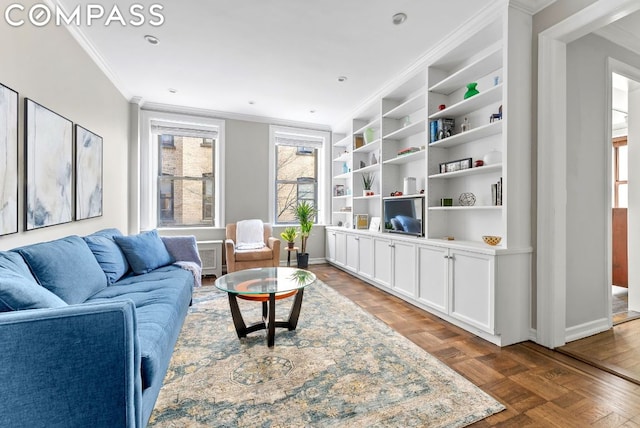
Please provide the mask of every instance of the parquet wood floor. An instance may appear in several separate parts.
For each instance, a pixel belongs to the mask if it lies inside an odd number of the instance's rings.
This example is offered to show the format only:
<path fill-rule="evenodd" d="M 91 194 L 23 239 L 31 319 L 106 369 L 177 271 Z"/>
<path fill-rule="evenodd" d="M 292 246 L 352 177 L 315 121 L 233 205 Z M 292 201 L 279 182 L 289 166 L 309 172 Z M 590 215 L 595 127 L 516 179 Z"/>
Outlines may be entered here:
<path fill-rule="evenodd" d="M 508 409 L 473 425 L 473 427 L 506 426 L 517 427 L 640 427 L 640 386 L 559 353 L 530 342 L 526 342 L 502 348 L 498 347 L 475 336 L 329 265 L 311 265 L 309 269 L 321 280 L 439 359 L 504 404 Z"/>

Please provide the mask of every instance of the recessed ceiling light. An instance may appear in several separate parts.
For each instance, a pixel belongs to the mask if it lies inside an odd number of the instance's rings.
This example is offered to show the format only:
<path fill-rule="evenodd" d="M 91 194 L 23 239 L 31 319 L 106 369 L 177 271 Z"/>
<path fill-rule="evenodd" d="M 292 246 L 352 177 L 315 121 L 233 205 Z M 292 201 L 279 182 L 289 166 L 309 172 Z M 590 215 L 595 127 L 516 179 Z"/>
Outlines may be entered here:
<path fill-rule="evenodd" d="M 311 112 L 309 113 L 313 114 L 317 111 L 314 109 L 313 109 L 309 111 Z"/>
<path fill-rule="evenodd" d="M 254 105 L 255 103 L 255 101 L 251 100 L 247 102 L 251 105 Z"/>
<path fill-rule="evenodd" d="M 347 77 L 345 76 L 340 76 L 337 78 L 338 82 L 343 82 L 347 81 Z"/>
<path fill-rule="evenodd" d="M 177 89 L 171 88 L 169 88 L 168 91 L 173 94 L 177 93 L 178 92 Z"/>
<path fill-rule="evenodd" d="M 145 35 L 144 38 L 147 42 L 153 45 L 158 45 L 159 43 L 159 39 L 154 36 L 150 35 Z"/>
<path fill-rule="evenodd" d="M 392 20 L 393 24 L 395 25 L 399 25 L 405 22 L 407 18 L 407 16 L 406 14 L 401 12 L 402 13 L 397 13 L 393 15 Z"/>

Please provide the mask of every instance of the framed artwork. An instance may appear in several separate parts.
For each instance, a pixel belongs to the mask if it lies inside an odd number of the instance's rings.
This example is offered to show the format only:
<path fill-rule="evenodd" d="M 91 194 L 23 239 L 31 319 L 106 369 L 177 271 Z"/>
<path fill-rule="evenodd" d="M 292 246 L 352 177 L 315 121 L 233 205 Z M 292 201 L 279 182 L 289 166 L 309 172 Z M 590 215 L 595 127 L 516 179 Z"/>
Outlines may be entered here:
<path fill-rule="evenodd" d="M 369 224 L 368 223 L 368 215 L 366 214 L 356 214 L 355 217 L 356 228 L 359 229 L 368 229 Z"/>
<path fill-rule="evenodd" d="M 26 183 L 25 220 L 26 230 L 30 230 L 65 223 L 72 221 L 72 175 L 73 171 L 72 140 L 73 127 L 71 121 L 39 104 L 29 99 L 25 99 L 25 151 Z"/>
<path fill-rule="evenodd" d="M 379 232 L 380 230 L 381 217 L 372 217 L 370 221 L 369 228 L 369 230 L 375 232 Z"/>
<path fill-rule="evenodd" d="M 0 83 L 0 235 L 17 233 L 18 229 L 18 104 L 19 100 L 18 93 Z"/>
<path fill-rule="evenodd" d="M 102 216 L 103 210 L 103 138 L 79 125 L 75 125 L 76 172 L 76 220 L 79 220 Z"/>

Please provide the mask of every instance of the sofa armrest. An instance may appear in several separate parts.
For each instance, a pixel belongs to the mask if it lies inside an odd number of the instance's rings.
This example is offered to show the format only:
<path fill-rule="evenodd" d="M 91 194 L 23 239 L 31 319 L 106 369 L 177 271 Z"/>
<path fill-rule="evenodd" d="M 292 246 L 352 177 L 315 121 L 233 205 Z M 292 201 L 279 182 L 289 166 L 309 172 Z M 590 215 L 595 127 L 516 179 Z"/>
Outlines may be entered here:
<path fill-rule="evenodd" d="M 281 241 L 277 238 L 273 237 L 269 237 L 267 243 L 268 247 L 272 249 L 273 253 L 273 259 L 272 257 L 273 267 L 275 267 L 279 266 L 280 254 Z"/>
<path fill-rule="evenodd" d="M 142 427 L 141 409 L 142 405 L 140 367 L 140 353 L 137 340 L 135 310 L 132 301 L 69 305 L 64 308 L 28 310 L 0 314 L 0 342 L 3 348 L 0 357 L 0 412 L 4 426 L 21 427 L 68 427 L 72 426 L 111 427 Z"/>
<path fill-rule="evenodd" d="M 227 272 L 235 272 L 235 242 L 231 239 L 225 239 L 225 255 L 227 267 Z"/>

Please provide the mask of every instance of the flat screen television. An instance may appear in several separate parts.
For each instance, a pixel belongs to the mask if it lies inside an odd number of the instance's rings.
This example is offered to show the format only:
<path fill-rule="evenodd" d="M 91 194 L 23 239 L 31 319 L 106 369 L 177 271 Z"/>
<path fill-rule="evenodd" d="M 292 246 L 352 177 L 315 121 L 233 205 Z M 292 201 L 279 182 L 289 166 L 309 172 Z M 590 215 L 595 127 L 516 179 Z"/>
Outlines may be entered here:
<path fill-rule="evenodd" d="M 384 228 L 386 232 L 404 234 L 416 236 L 424 236 L 424 204 L 425 198 L 420 196 L 411 196 L 409 197 L 394 197 L 384 198 L 383 212 L 384 224 Z"/>

